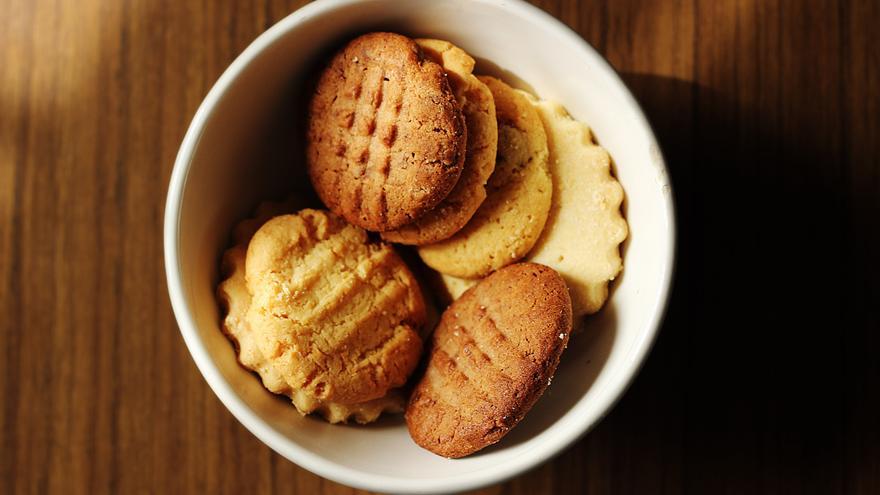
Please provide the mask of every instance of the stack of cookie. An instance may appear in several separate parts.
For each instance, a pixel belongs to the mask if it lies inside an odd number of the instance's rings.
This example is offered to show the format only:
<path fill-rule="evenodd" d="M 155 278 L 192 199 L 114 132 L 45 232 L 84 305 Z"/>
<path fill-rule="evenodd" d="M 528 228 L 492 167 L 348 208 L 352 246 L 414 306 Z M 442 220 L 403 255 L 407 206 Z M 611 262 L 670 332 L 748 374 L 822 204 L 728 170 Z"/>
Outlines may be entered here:
<path fill-rule="evenodd" d="M 328 211 L 268 204 L 236 230 L 236 244 L 224 256 L 226 278 L 218 288 L 226 311 L 223 328 L 237 346 L 240 363 L 259 374 L 268 390 L 289 396 L 300 413 L 320 412 L 329 421 L 373 422 L 382 412 L 404 410 L 412 439 L 428 450 L 447 457 L 463 457 L 497 441 L 516 425 L 548 386 L 576 319 L 599 310 L 607 297 L 607 285 L 622 269 L 619 246 L 628 233 L 620 209 L 624 193 L 611 174 L 608 153 L 594 144 L 588 127 L 571 119 L 560 105 L 539 100 L 492 77 L 474 75 L 475 59 L 449 42 L 427 39 L 414 40 L 394 33 L 371 33 L 352 40 L 334 56 L 319 78 L 309 109 L 307 160 L 311 183 Z M 448 304 L 427 346 L 421 341 L 433 330 L 425 326 L 425 303 L 417 280 L 390 243 L 410 245 L 434 272 L 439 298 Z M 405 388 L 423 353 L 426 347 L 425 370 L 407 398 Z"/>

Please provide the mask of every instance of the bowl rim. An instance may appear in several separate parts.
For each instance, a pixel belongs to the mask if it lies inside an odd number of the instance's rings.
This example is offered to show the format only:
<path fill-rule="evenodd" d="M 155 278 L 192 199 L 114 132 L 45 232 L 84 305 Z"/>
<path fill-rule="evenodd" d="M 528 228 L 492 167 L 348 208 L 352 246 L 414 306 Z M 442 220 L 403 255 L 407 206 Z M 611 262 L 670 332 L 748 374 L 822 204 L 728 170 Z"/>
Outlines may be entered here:
<path fill-rule="evenodd" d="M 646 132 L 649 148 L 657 151 L 653 164 L 666 178 L 668 193 L 664 195 L 667 229 L 667 252 L 660 290 L 654 299 L 653 312 L 644 332 L 635 343 L 623 368 L 608 385 L 608 392 L 594 399 L 600 402 L 597 413 L 583 416 L 563 435 L 552 436 L 525 455 L 516 457 L 503 464 L 451 477 L 423 478 L 401 478 L 364 472 L 329 460 L 291 441 L 269 425 L 238 396 L 210 356 L 189 310 L 181 277 L 179 251 L 179 227 L 183 195 L 194 153 L 216 107 L 236 79 L 259 54 L 301 23 L 332 10 L 354 4 L 360 0 L 318 0 L 293 12 L 259 35 L 225 70 L 203 100 L 190 123 L 175 160 L 170 180 L 164 214 L 164 249 L 166 276 L 171 305 L 183 339 L 197 367 L 214 393 L 240 423 L 266 445 L 292 462 L 322 477 L 350 486 L 368 490 L 416 493 L 437 493 L 474 489 L 502 481 L 532 468 L 557 455 L 592 429 L 617 403 L 639 372 L 656 339 L 665 316 L 675 270 L 676 246 L 676 224 L 674 200 L 663 155 L 657 143 L 654 131 L 637 101 L 609 62 L 572 29 L 548 13 L 522 0 L 471 0 L 506 10 L 556 33 L 578 47 L 613 84 L 612 90 L 619 93 Z"/>

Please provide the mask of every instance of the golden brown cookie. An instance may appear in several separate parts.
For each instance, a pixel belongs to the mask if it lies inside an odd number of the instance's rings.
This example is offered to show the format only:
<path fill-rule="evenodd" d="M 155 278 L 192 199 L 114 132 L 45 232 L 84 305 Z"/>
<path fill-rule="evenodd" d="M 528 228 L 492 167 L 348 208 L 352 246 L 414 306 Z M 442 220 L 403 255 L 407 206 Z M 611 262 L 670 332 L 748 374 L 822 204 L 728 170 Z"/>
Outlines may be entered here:
<path fill-rule="evenodd" d="M 365 402 L 350 404 L 318 400 L 304 392 L 290 388 L 281 372 L 272 362 L 264 356 L 257 344 L 257 336 L 245 316 L 250 306 L 251 296 L 247 289 L 245 277 L 246 244 L 236 246 L 227 251 L 223 256 L 224 272 L 228 275 L 218 288 L 218 296 L 226 312 L 222 326 L 223 330 L 236 346 L 238 359 L 242 366 L 257 373 L 267 389 L 273 392 L 288 395 L 299 411 L 304 414 L 316 412 L 332 423 L 345 422 L 351 419 L 362 424 L 373 422 L 384 412 L 397 413 L 404 411 L 405 397 L 399 389 L 389 390 L 385 396 Z"/>
<path fill-rule="evenodd" d="M 570 334 L 572 322 L 571 302 L 564 280 L 552 268 L 533 263 L 519 263 L 497 271 L 466 292 L 445 311 L 435 332 L 425 374 L 414 390 L 406 410 L 406 419 L 410 434 L 417 444 L 441 456 L 454 458 L 466 456 L 498 441 L 520 421 L 545 390 L 555 371 Z"/>
<path fill-rule="evenodd" d="M 559 103 L 533 100 L 546 130 L 549 145 L 551 174 L 554 184 L 554 193 L 549 216 L 544 231 L 526 259 L 551 266 L 561 273 L 570 288 L 575 317 L 594 313 L 601 308 L 608 296 L 608 284 L 623 270 L 619 246 L 627 238 L 628 228 L 620 208 L 624 197 L 622 187 L 611 174 L 609 155 L 606 150 L 595 144 L 588 126 L 573 119 Z"/>
<path fill-rule="evenodd" d="M 417 39 L 416 41 L 428 58 L 442 65 L 447 72 L 451 86 L 461 107 L 466 122 L 467 136 L 466 156 L 461 176 L 452 191 L 439 205 L 419 219 L 396 230 L 383 232 L 382 237 L 388 241 L 414 245 L 430 244 L 448 238 L 464 227 L 482 203 L 486 196 L 485 184 L 495 168 L 498 133 L 494 100 L 490 89 L 472 73 L 476 62 L 466 52 L 446 41 L 430 39 Z"/>
<path fill-rule="evenodd" d="M 316 191 L 326 206 L 353 224 L 372 231 L 392 230 L 414 221 L 439 204 L 452 190 L 459 178 L 465 158 L 466 132 L 463 116 L 442 67 L 424 57 L 417 44 L 409 38 L 394 33 L 370 33 L 354 39 L 336 54 L 321 76 L 310 105 L 307 156 L 311 180 Z"/>
<path fill-rule="evenodd" d="M 327 212 L 304 210 L 298 214 L 277 217 L 262 227 L 250 246 L 261 252 L 254 264 L 265 265 L 277 250 L 273 245 L 288 242 L 289 253 L 278 255 L 274 274 L 261 273 L 259 268 L 251 278 L 256 285 L 267 283 L 273 287 L 261 287 L 256 298 L 246 279 L 246 259 L 251 233 L 259 227 L 260 217 L 243 222 L 236 230 L 237 245 L 224 254 L 224 272 L 227 276 L 218 289 L 219 298 L 226 310 L 222 328 L 236 344 L 240 364 L 259 373 L 267 390 L 289 396 L 301 413 L 319 412 L 331 422 L 345 421 L 350 418 L 362 423 L 373 421 L 384 411 L 399 412 L 404 402 L 403 393 L 393 388 L 402 385 L 418 359 L 421 343 L 415 332 L 424 316 L 421 294 L 410 273 L 388 245 L 367 244 L 365 233 Z M 314 262 L 334 257 L 336 249 L 344 259 L 322 275 Z M 327 282 L 337 282 L 345 291 L 328 291 Z M 273 292 L 275 299 L 266 305 L 265 299 Z M 349 246 L 338 251 L 340 241 Z M 273 208 L 262 208 L 264 216 Z"/>
<path fill-rule="evenodd" d="M 488 86 L 494 96 L 498 125 L 498 148 L 495 170 L 489 180 L 486 199 L 464 228 L 448 239 L 437 243 L 419 247 L 419 254 L 426 264 L 443 273 L 463 278 L 477 278 L 516 261 L 525 256 L 537 240 L 544 226 L 550 207 L 553 188 L 547 163 L 548 155 L 546 135 L 539 116 L 523 92 L 513 89 L 498 79 L 481 76 L 480 80 Z"/>
<path fill-rule="evenodd" d="M 422 344 L 417 332 L 425 317 L 424 304 L 416 280 L 390 245 L 370 243 L 364 231 L 327 212 L 315 210 L 303 210 L 297 214 L 275 217 L 260 228 L 249 243 L 246 264 L 246 282 L 253 299 L 247 315 L 255 331 L 263 333 L 261 350 L 284 369 L 285 377 L 292 388 L 305 391 L 317 399 L 346 403 L 356 403 L 380 397 L 390 389 L 402 385 L 418 360 Z"/>

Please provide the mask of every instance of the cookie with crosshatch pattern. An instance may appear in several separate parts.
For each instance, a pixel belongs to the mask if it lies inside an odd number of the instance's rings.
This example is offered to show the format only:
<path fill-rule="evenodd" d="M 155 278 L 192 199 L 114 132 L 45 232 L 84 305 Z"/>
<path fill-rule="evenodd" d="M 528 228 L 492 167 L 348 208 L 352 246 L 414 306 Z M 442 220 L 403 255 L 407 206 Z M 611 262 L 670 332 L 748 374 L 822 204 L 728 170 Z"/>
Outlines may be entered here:
<path fill-rule="evenodd" d="M 304 209 L 295 215 L 272 215 L 291 211 L 284 205 L 261 207 L 255 218 L 242 222 L 235 232 L 236 244 L 223 255 L 225 279 L 218 288 L 218 296 L 226 312 L 222 328 L 236 346 L 239 362 L 259 374 L 267 390 L 289 396 L 302 414 L 318 412 L 332 423 L 352 419 L 361 423 L 372 422 L 383 412 L 401 412 L 405 397 L 397 387 L 403 384 L 418 360 L 422 343 L 416 332 L 424 320 L 424 305 L 416 281 L 390 246 L 367 242 L 365 233 L 328 212 Z"/>
<path fill-rule="evenodd" d="M 336 54 L 321 75 L 310 104 L 308 132 L 307 160 L 311 181 L 320 198 L 328 208 L 354 225 L 376 232 L 392 230 L 417 220 L 440 203 L 452 191 L 462 171 L 466 149 L 466 125 L 460 107 L 442 67 L 425 56 L 414 40 L 398 34 L 376 32 L 355 38 Z"/>
<path fill-rule="evenodd" d="M 455 458 L 466 456 L 498 441 L 517 425 L 547 388 L 567 344 L 572 326 L 572 309 L 567 287 L 560 275 L 550 268 L 536 263 L 518 263 L 498 270 L 467 291 L 446 309 L 434 334 L 426 371 L 412 393 L 405 415 L 410 435 L 418 445 L 441 456 Z"/>

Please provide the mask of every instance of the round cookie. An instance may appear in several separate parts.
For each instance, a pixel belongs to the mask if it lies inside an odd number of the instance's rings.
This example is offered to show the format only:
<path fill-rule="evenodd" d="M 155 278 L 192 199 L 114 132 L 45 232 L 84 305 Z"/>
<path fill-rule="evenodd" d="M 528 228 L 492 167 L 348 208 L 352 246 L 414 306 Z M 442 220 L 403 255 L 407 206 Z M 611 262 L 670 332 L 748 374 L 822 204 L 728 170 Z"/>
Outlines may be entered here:
<path fill-rule="evenodd" d="M 373 231 L 393 230 L 416 220 L 433 208 L 449 194 L 459 179 L 465 158 L 466 130 L 461 110 L 442 67 L 424 57 L 417 44 L 407 37 L 391 33 L 370 33 L 354 39 L 336 54 L 321 76 L 310 104 L 307 155 L 310 179 L 324 205 L 354 225 Z"/>
<path fill-rule="evenodd" d="M 224 332 L 235 342 L 241 364 L 259 374 L 266 388 L 273 392 L 288 395 L 301 413 L 321 412 L 330 422 L 346 421 L 350 417 L 361 423 L 373 421 L 384 411 L 400 412 L 404 401 L 403 394 L 392 388 L 402 385 L 418 360 L 422 342 L 414 332 L 424 320 L 424 307 L 420 291 L 408 269 L 388 245 L 368 244 L 365 233 L 327 212 L 303 209 L 299 214 L 276 217 L 261 227 L 251 242 L 250 235 L 264 218 L 260 217 L 242 222 L 236 230 L 237 245 L 224 254 L 224 273 L 229 274 L 218 288 L 218 297 L 228 311 L 223 321 Z M 260 273 L 260 267 L 274 264 L 273 273 Z M 247 280 L 245 266 L 252 263 L 252 276 Z M 248 246 L 260 253 L 250 257 Z M 338 324 L 350 316 L 348 325 Z M 265 214 L 273 208 L 261 208 Z M 325 270 L 321 263 L 331 263 Z"/>
<path fill-rule="evenodd" d="M 297 214 L 274 217 L 258 230 L 247 247 L 246 282 L 252 301 L 246 317 L 256 333 L 260 350 L 271 359 L 291 388 L 323 401 L 355 403 L 382 397 L 389 389 L 403 385 L 419 359 L 421 340 L 417 332 L 426 317 L 424 303 L 416 280 L 390 245 L 369 242 L 364 231 L 327 212 L 307 209 Z"/>
<path fill-rule="evenodd" d="M 360 424 L 374 421 L 384 412 L 403 412 L 406 399 L 400 389 L 393 389 L 380 398 L 357 403 L 344 403 L 318 399 L 301 390 L 292 389 L 285 377 L 282 367 L 277 366 L 274 359 L 266 358 L 259 345 L 264 332 L 256 331 L 246 316 L 251 305 L 252 296 L 247 287 L 245 274 L 246 256 L 248 245 L 255 232 L 272 217 L 293 212 L 302 206 L 298 201 L 288 200 L 281 203 L 265 202 L 258 207 L 253 218 L 245 219 L 235 227 L 233 234 L 235 245 L 223 254 L 223 271 L 225 278 L 218 287 L 217 294 L 225 313 L 221 328 L 235 345 L 239 362 L 245 367 L 259 374 L 265 387 L 272 392 L 288 395 L 298 410 L 304 414 L 318 412 L 332 423 L 343 422 L 353 419 Z"/>
<path fill-rule="evenodd" d="M 251 295 L 247 289 L 245 278 L 246 248 L 249 236 L 244 243 L 234 246 L 225 252 L 223 258 L 223 270 L 227 278 L 218 286 L 218 297 L 226 314 L 222 323 L 222 329 L 229 339 L 234 343 L 239 363 L 244 367 L 255 372 L 260 376 L 264 386 L 271 392 L 288 395 L 298 410 L 304 414 L 315 412 L 320 414 L 331 423 L 345 422 L 351 419 L 362 424 L 373 422 L 384 412 L 391 413 L 403 412 L 406 401 L 400 389 L 390 389 L 385 396 L 365 402 L 350 404 L 318 400 L 302 391 L 291 389 L 280 370 L 261 351 L 257 342 L 257 332 L 254 332 L 246 317 L 251 301 Z M 244 226 L 245 231 L 251 227 Z"/>
<path fill-rule="evenodd" d="M 619 246 L 626 238 L 628 233 L 627 223 L 620 210 L 624 195 L 622 187 L 611 174 L 609 153 L 593 142 L 591 131 L 587 125 L 574 120 L 559 103 L 533 99 L 547 134 L 554 191 L 550 213 L 544 231 L 528 256 L 529 260 L 548 265 L 560 272 L 570 288 L 575 317 L 597 312 L 608 297 L 608 284 L 623 270 Z"/>
<path fill-rule="evenodd" d="M 410 435 L 418 445 L 441 456 L 455 458 L 466 456 L 498 441 L 520 421 L 546 389 L 567 344 L 572 324 L 571 303 L 564 280 L 552 268 L 532 263 L 520 263 L 498 270 L 467 291 L 444 312 L 434 333 L 429 361 L 424 375 L 413 391 L 405 415 Z"/>
<path fill-rule="evenodd" d="M 494 97 L 498 126 L 498 149 L 495 169 L 488 182 L 487 197 L 464 228 L 448 239 L 437 243 L 419 247 L 418 252 L 425 263 L 439 272 L 463 278 L 477 278 L 516 261 L 526 255 L 537 240 L 544 226 L 550 207 L 553 187 L 548 169 L 548 152 L 546 135 L 539 116 L 523 92 L 513 89 L 498 79 L 482 76 L 479 78 L 488 86 Z"/>
<path fill-rule="evenodd" d="M 466 122 L 467 136 L 466 155 L 461 176 L 452 191 L 439 205 L 419 219 L 396 230 L 383 232 L 381 237 L 388 241 L 413 245 L 422 245 L 437 242 L 452 236 L 467 223 L 482 203 L 486 196 L 485 185 L 495 167 L 498 133 L 493 96 L 489 88 L 472 73 L 475 63 L 474 59 L 461 49 L 445 41 L 430 39 L 416 39 L 417 43 L 429 58 L 441 64 L 447 72 L 451 86 L 461 107 Z"/>

